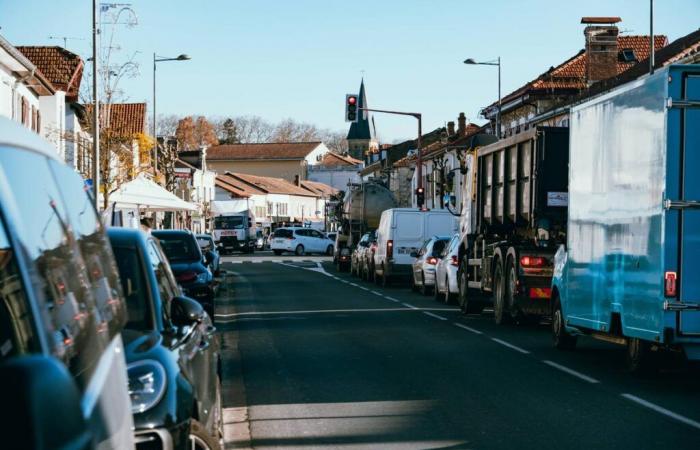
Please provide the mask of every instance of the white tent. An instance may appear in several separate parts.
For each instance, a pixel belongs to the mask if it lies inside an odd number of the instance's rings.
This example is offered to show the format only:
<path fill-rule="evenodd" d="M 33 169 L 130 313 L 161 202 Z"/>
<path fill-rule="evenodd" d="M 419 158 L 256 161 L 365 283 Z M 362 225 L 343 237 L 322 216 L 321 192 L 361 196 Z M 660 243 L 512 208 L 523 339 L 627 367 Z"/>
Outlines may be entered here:
<path fill-rule="evenodd" d="M 198 207 L 192 203 L 186 202 L 157 184 L 140 174 L 137 178 L 123 185 L 109 197 L 109 203 L 117 208 L 135 208 L 140 210 L 161 211 L 197 211 Z"/>

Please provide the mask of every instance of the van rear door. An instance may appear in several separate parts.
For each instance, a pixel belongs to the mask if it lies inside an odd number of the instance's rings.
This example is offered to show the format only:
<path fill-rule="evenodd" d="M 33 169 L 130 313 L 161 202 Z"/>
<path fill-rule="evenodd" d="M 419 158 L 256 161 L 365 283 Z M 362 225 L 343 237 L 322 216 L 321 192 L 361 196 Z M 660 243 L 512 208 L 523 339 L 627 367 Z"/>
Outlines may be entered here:
<path fill-rule="evenodd" d="M 422 213 L 418 211 L 396 211 L 393 222 L 391 235 L 394 241 L 394 251 L 393 256 L 395 264 L 412 264 L 413 258 L 409 255 L 414 251 L 418 251 L 421 247 L 425 236 L 423 232 L 423 223 L 421 216 Z"/>
<path fill-rule="evenodd" d="M 700 279 L 697 275 L 697 271 L 700 266 L 700 180 L 695 173 L 700 164 L 700 109 L 694 108 L 685 108 L 684 135 L 682 142 L 682 155 L 680 172 L 682 183 L 681 197 L 679 202 L 681 223 L 679 240 L 680 256 L 680 272 L 678 276 L 680 283 L 680 299 L 683 303 L 692 304 L 700 304 Z M 680 333 L 687 335 L 700 335 L 700 311 L 685 311 L 680 313 Z M 685 100 L 700 101 L 700 74 L 688 74 L 685 80 Z"/>

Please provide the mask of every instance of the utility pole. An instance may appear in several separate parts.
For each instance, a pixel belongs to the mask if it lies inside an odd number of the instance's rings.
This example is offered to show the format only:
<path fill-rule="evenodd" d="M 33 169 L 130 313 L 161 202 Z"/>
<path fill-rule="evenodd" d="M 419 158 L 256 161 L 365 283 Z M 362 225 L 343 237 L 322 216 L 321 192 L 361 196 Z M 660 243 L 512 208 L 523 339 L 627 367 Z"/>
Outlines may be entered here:
<path fill-rule="evenodd" d="M 92 174 L 95 208 L 99 211 L 100 162 L 100 134 L 99 111 L 98 74 L 98 44 L 99 32 L 97 16 L 97 0 L 93 0 L 92 5 L 92 22 L 93 28 L 92 37 L 92 41 L 93 84 L 92 88 L 93 94 L 93 109 L 92 113 L 93 129 L 93 167 Z"/>

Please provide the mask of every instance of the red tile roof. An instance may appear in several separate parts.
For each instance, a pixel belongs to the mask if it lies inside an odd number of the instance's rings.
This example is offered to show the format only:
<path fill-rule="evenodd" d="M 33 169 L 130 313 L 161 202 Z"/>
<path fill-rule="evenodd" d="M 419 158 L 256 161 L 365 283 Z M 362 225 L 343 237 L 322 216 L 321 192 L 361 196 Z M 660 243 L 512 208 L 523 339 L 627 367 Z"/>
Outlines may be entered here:
<path fill-rule="evenodd" d="M 215 179 L 215 185 L 227 191 L 235 197 L 242 197 L 246 198 L 255 195 L 264 195 L 265 193 L 263 190 L 252 187 L 234 178 L 223 175 L 217 175 Z"/>
<path fill-rule="evenodd" d="M 16 48 L 30 60 L 45 76 L 57 89 L 66 92 L 66 96 L 69 101 L 76 101 L 78 98 L 79 90 L 83 72 L 84 65 L 80 56 L 58 46 L 17 46 Z"/>
<path fill-rule="evenodd" d="M 287 159 L 300 160 L 304 158 L 321 144 L 321 142 L 297 142 L 295 143 L 266 143 L 244 144 L 232 144 L 213 146 L 207 150 L 207 159 L 211 161 L 224 160 L 274 160 Z"/>
<path fill-rule="evenodd" d="M 328 167 L 349 166 L 357 166 L 363 162 L 350 156 L 346 156 L 331 152 L 327 152 L 324 156 L 320 162 L 319 162 L 318 166 Z"/>
<path fill-rule="evenodd" d="M 225 175 L 217 175 L 224 181 L 249 190 L 256 189 L 262 193 L 295 195 L 311 197 L 316 196 L 307 190 L 293 184 L 281 178 L 265 177 L 247 174 L 227 172 Z"/>
<path fill-rule="evenodd" d="M 100 121 L 104 130 L 120 136 L 132 136 L 137 133 L 144 133 L 146 130 L 146 103 L 117 103 L 119 104 L 100 105 L 101 114 Z M 85 106 L 89 116 L 94 105 L 90 104 Z"/>
<path fill-rule="evenodd" d="M 336 194 L 340 191 L 324 183 L 313 181 L 305 180 L 300 182 L 301 187 L 313 193 L 323 197 L 328 197 Z"/>
<path fill-rule="evenodd" d="M 556 67 L 551 68 L 540 76 L 502 98 L 502 103 L 506 103 L 519 97 L 529 92 L 550 92 L 554 90 L 576 91 L 587 88 L 586 75 L 586 68 L 587 56 L 585 50 L 581 50 L 578 54 Z M 617 75 L 621 74 L 649 56 L 649 36 L 618 36 L 618 48 L 620 52 L 626 49 L 632 49 L 637 57 L 637 61 L 626 62 L 618 59 L 617 66 Z M 655 50 L 658 51 L 668 43 L 667 36 L 659 35 L 654 37 Z M 494 102 L 486 108 L 494 108 L 498 102 Z"/>
<path fill-rule="evenodd" d="M 609 16 L 611 17 L 582 17 L 580 24 L 611 24 L 618 23 L 623 20 L 619 17 Z"/>

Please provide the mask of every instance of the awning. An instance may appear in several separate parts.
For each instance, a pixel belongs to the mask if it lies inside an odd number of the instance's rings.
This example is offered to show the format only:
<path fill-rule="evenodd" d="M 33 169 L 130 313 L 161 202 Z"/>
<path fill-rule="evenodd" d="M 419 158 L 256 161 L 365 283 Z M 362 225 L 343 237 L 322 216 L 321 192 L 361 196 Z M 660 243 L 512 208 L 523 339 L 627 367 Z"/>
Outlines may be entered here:
<path fill-rule="evenodd" d="M 173 194 L 154 182 L 139 174 L 137 178 L 121 186 L 117 191 L 110 195 L 109 200 L 109 204 L 116 204 L 116 207 L 131 207 L 154 211 L 195 211 L 199 208 L 194 204 L 185 201 Z"/>

